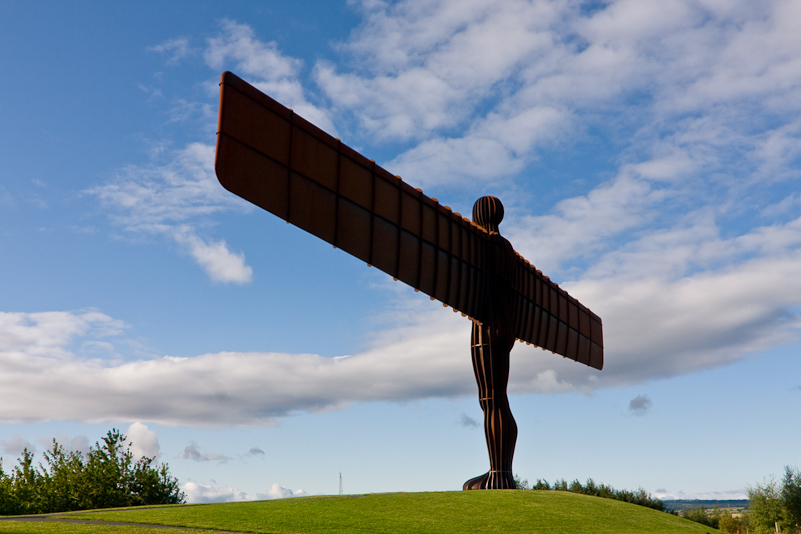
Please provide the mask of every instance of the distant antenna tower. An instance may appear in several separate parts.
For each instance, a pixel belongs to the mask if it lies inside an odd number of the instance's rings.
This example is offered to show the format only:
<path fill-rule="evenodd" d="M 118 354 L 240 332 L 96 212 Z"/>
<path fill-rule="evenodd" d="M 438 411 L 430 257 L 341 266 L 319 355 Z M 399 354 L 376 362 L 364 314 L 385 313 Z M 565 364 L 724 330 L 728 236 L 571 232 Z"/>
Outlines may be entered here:
<path fill-rule="evenodd" d="M 339 474 L 339 495 L 343 495 L 343 491 L 342 476 L 341 471 Z"/>

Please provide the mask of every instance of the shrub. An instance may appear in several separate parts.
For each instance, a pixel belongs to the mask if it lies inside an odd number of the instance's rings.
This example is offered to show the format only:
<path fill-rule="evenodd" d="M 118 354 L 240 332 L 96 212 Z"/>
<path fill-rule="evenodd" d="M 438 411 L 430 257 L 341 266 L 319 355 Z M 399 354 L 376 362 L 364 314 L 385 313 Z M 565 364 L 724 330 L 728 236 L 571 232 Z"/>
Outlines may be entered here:
<path fill-rule="evenodd" d="M 783 503 L 787 522 L 792 526 L 796 528 L 801 527 L 801 471 L 785 465 L 785 474 L 782 485 L 781 496 Z"/>
<path fill-rule="evenodd" d="M 682 513 L 682 517 L 707 526 L 717 529 L 719 524 L 719 520 L 720 516 L 719 512 L 710 514 L 706 510 L 703 506 L 698 506 L 700 507 L 687 510 Z"/>
<path fill-rule="evenodd" d="M 45 465 L 34 466 L 32 453 L 25 449 L 11 475 L 6 475 L 0 466 L 0 515 L 14 515 L 57 512 L 86 509 L 161 504 L 176 504 L 184 502 L 184 495 L 180 490 L 177 479 L 171 476 L 167 464 L 153 466 L 154 458 L 143 457 L 135 461 L 126 436 L 114 428 L 106 434 L 101 443 L 96 443 L 86 456 L 76 451 L 66 451 L 54 438 L 52 449 L 44 454 Z"/>

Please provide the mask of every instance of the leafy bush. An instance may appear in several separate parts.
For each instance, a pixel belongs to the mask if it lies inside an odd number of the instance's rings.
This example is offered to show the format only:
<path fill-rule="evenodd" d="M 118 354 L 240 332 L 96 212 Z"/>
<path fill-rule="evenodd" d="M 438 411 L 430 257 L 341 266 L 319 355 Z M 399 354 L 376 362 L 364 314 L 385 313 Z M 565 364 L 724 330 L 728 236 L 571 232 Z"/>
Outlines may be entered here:
<path fill-rule="evenodd" d="M 733 514 L 729 508 L 727 508 L 718 514 L 718 529 L 729 534 L 745 534 L 750 531 L 750 517 L 748 513 L 742 513 L 738 515 Z"/>
<path fill-rule="evenodd" d="M 749 508 L 754 531 L 758 534 L 764 534 L 777 531 L 783 519 L 783 508 L 781 496 L 781 489 L 775 479 L 772 478 L 764 483 L 748 488 Z"/>
<path fill-rule="evenodd" d="M 781 496 L 784 507 L 786 522 L 796 529 L 801 530 L 801 471 L 793 468 L 789 466 L 785 466 L 785 475 L 783 479 L 783 486 L 781 492 Z"/>
<path fill-rule="evenodd" d="M 35 466 L 32 453 L 25 449 L 10 475 L 5 474 L 0 463 L 0 515 L 16 515 L 128 506 L 184 503 L 184 495 L 179 488 L 177 479 L 171 476 L 167 464 L 153 466 L 154 458 L 143 457 L 135 461 L 126 436 L 114 428 L 84 456 L 80 451 L 66 451 L 54 438 L 52 449 L 44 454 L 45 465 Z"/>
<path fill-rule="evenodd" d="M 692 521 L 717 529 L 719 525 L 720 514 L 714 512 L 710 514 L 703 506 L 699 506 L 699 507 L 684 511 L 681 516 Z"/>

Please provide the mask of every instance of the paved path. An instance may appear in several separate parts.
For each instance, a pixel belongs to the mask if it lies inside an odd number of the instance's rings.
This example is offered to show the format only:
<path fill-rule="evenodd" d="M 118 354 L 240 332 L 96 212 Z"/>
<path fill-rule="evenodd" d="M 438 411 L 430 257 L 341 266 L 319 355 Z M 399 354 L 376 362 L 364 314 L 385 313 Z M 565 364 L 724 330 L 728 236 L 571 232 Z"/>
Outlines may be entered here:
<path fill-rule="evenodd" d="M 81 524 L 89 524 L 113 526 L 122 526 L 152 528 L 157 528 L 220 534 L 248 534 L 247 531 L 233 531 L 199 527 L 190 527 L 126 522 L 99 520 L 66 518 L 63 514 L 47 514 L 18 516 L 0 517 L 0 522 L 5 521 L 30 522 L 51 522 Z"/>

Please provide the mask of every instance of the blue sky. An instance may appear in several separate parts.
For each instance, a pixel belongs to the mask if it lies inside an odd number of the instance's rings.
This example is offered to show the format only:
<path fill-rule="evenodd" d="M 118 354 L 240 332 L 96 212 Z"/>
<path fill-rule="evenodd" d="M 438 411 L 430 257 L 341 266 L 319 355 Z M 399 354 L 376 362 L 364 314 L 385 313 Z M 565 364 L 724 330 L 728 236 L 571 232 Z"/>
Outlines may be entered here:
<path fill-rule="evenodd" d="M 520 427 L 514 469 L 523 479 L 592 478 L 620 489 L 644 488 L 660 498 L 742 497 L 746 487 L 801 461 L 799 454 L 801 283 L 801 38 L 796 27 L 801 5 L 792 1 L 600 1 L 297 1 L 293 2 L 0 2 L 1 129 L 0 230 L 0 451 L 8 470 L 24 446 L 41 453 L 52 438 L 83 451 L 114 426 L 128 433 L 136 450 L 168 463 L 192 502 L 337 493 L 340 471 L 346 493 L 453 490 L 488 467 L 470 359 L 469 322 L 330 246 L 232 196 L 218 185 L 213 170 L 219 74 L 229 69 L 461 214 L 481 195 L 496 194 L 507 208 L 501 231 L 520 253 L 602 317 L 605 326 L 606 364 L 601 373 L 519 343 L 512 353 L 511 404 Z"/>

